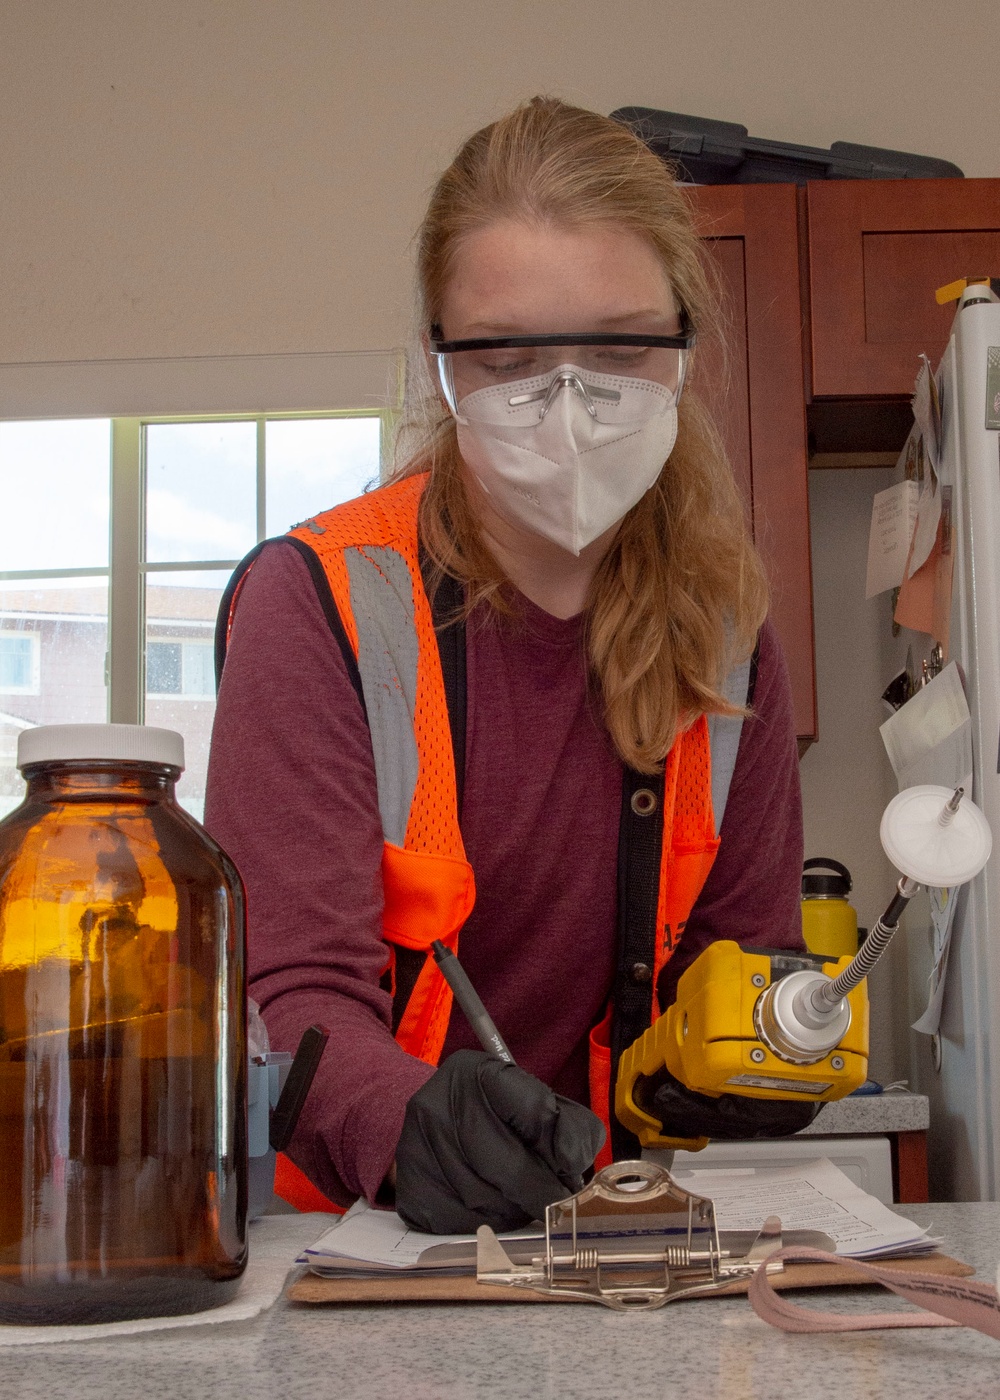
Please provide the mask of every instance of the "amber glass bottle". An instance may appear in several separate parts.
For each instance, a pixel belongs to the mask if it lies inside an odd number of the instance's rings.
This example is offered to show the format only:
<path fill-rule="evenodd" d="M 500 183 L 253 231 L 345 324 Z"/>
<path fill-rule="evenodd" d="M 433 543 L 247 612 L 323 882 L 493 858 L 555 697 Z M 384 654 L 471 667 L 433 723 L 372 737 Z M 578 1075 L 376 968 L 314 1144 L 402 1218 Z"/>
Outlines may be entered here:
<path fill-rule="evenodd" d="M 173 796 L 183 762 L 183 740 L 171 731 L 124 725 L 76 725 L 27 729 L 19 737 L 18 763 L 27 783 L 25 802 L 0 823 L 0 1321 L 16 1323 L 94 1322 L 201 1310 L 232 1298 L 246 1263 L 246 1017 L 244 897 L 235 866 Z"/>

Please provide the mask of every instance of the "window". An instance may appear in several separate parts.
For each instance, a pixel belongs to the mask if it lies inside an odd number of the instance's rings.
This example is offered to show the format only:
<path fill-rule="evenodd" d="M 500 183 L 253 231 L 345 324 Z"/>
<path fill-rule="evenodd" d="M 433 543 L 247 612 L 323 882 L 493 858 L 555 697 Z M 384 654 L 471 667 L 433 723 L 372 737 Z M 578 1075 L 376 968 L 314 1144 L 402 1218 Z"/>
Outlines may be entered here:
<path fill-rule="evenodd" d="M 108 419 L 0 423 L 0 637 L 0 816 L 19 804 L 24 788 L 15 765 L 17 737 L 25 728 L 44 723 L 104 721 L 108 716 L 106 658 L 108 650 L 109 532 L 111 489 L 111 425 Z"/>
<path fill-rule="evenodd" d="M 23 788 L 14 760 L 18 732 L 35 724 L 61 722 L 145 722 L 178 730 L 185 738 L 187 768 L 177 789 L 180 800 L 196 817 L 203 814 L 205 777 L 214 703 L 214 625 L 221 595 L 236 563 L 257 542 L 359 493 L 380 475 L 384 413 L 342 413 L 161 420 L 114 419 L 0 423 L 0 703 L 0 816 L 18 804 Z"/>
<path fill-rule="evenodd" d="M 12 694 L 33 695 L 38 693 L 39 683 L 39 639 L 36 631 L 11 631 L 0 631 L 0 694 Z"/>
<path fill-rule="evenodd" d="M 147 642 L 146 669 L 146 698 L 174 696 L 183 696 L 190 699 L 215 700 L 214 648 L 211 642 L 199 641 L 152 641 Z"/>

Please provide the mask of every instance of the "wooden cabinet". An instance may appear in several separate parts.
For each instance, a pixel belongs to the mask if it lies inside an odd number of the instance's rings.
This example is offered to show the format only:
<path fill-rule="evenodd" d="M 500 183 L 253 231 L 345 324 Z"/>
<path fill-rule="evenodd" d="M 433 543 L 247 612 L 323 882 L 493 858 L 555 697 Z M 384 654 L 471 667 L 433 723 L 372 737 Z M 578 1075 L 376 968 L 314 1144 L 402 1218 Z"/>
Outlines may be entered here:
<path fill-rule="evenodd" d="M 843 181 L 808 184 L 805 195 L 807 231 L 812 396 L 824 398 L 910 397 L 922 351 L 935 363 L 946 346 L 955 305 L 937 306 L 934 293 L 939 287 L 965 276 L 1000 276 L 1000 179 L 951 180 Z"/>
<path fill-rule="evenodd" d="M 693 385 L 711 404 L 721 425 L 752 522 L 754 537 L 767 565 L 772 591 L 772 615 L 788 660 L 798 736 L 806 741 L 817 737 L 807 481 L 807 432 L 805 412 L 802 328 L 803 312 L 799 273 L 799 224 L 797 188 L 791 185 L 696 186 L 690 191 L 698 224 L 720 281 L 725 301 L 727 356 L 719 343 L 702 338 Z"/>
<path fill-rule="evenodd" d="M 728 354 L 703 336 L 694 384 L 712 404 L 721 425 L 772 585 L 772 614 L 788 658 L 798 733 L 804 741 L 816 736 L 807 474 L 810 450 L 848 461 L 892 461 L 913 421 L 909 405 L 921 352 L 936 362 L 947 342 L 955 305 L 937 306 L 936 288 L 966 276 L 1000 276 L 1000 180 L 953 180 L 837 181 L 795 185 L 694 186 L 688 190 L 696 220 L 719 279 L 726 305 Z"/>

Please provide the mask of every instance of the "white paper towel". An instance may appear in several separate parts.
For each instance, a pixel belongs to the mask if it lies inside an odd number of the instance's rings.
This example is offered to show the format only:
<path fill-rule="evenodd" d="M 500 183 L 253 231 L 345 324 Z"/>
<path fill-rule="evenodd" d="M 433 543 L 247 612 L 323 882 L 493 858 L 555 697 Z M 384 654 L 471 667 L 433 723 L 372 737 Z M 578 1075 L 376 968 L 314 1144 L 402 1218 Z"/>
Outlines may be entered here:
<path fill-rule="evenodd" d="M 287 1277 L 301 1251 L 334 1223 L 335 1217 L 320 1213 L 266 1216 L 256 1219 L 249 1227 L 250 1257 L 236 1297 L 229 1302 L 216 1308 L 192 1314 L 87 1325 L 35 1326 L 0 1325 L 0 1346 L 25 1345 L 96 1339 L 171 1329 L 248 1320 L 269 1308 L 281 1295 Z"/>

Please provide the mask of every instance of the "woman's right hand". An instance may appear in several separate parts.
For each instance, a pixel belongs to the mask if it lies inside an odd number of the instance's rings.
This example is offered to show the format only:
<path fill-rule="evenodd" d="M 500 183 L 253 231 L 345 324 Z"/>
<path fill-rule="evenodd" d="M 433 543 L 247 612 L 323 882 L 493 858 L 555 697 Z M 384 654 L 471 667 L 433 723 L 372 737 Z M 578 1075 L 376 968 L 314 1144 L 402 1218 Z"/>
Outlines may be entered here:
<path fill-rule="evenodd" d="M 520 1067 L 500 1061 L 481 1051 L 461 1050 L 451 1055 L 409 1101 L 395 1157 L 396 1210 L 407 1224 L 420 1231 L 445 1234 L 472 1233 L 483 1223 L 497 1230 L 510 1230 L 544 1216 L 545 1206 L 580 1189 L 583 1172 L 591 1166 L 606 1137 L 602 1123 L 589 1109 L 556 1093 Z"/>

